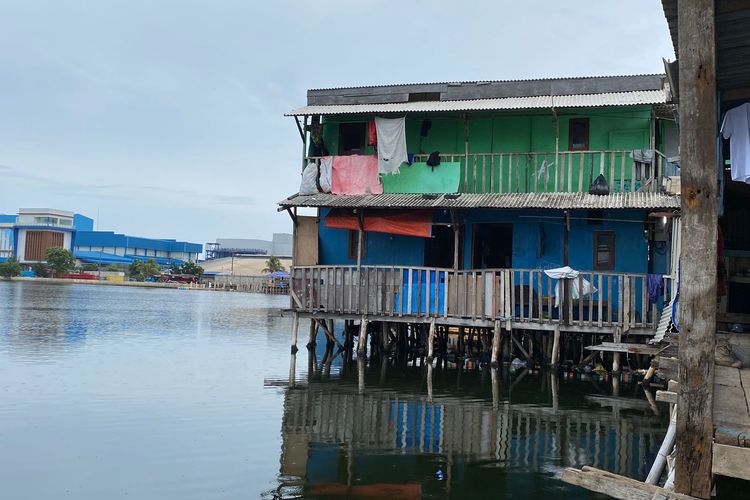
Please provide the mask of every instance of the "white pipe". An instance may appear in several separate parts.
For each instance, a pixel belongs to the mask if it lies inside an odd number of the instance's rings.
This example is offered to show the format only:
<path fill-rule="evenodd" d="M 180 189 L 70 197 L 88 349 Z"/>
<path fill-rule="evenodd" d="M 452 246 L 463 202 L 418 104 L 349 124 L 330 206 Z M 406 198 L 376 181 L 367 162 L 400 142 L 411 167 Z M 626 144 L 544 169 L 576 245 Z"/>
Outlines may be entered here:
<path fill-rule="evenodd" d="M 670 423 L 665 437 L 648 475 L 645 482 L 648 484 L 657 484 L 661 476 L 667 461 L 667 457 L 673 449 L 676 438 L 677 416 L 676 407 L 670 419 Z"/>

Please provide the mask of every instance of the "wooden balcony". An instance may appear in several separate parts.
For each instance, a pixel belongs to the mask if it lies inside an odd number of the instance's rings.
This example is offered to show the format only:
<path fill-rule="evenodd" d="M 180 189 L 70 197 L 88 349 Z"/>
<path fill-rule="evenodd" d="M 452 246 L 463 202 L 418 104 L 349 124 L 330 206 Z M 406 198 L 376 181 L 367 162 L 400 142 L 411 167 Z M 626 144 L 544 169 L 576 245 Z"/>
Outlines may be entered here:
<path fill-rule="evenodd" d="M 380 266 L 299 266 L 292 269 L 292 308 L 295 312 L 319 317 L 353 319 L 364 317 L 377 321 L 420 322 L 436 321 L 446 325 L 491 327 L 498 320 L 506 327 L 539 330 L 554 330 L 612 333 L 618 328 L 623 332 L 653 335 L 661 313 L 648 300 L 647 275 L 603 272 L 581 272 L 576 279 L 554 280 L 538 269 L 457 270 L 440 268 Z M 575 290 L 585 290 L 586 280 L 594 292 L 578 297 Z"/>
<path fill-rule="evenodd" d="M 678 175 L 662 153 L 656 150 L 650 163 L 635 162 L 631 150 L 591 150 L 585 151 L 486 153 L 441 153 L 441 161 L 460 163 L 461 175 L 459 193 L 519 193 L 588 192 L 590 185 L 599 174 L 605 175 L 611 193 L 640 192 L 659 192 L 665 175 Z M 426 162 L 428 154 L 416 154 L 413 161 Z M 319 157 L 307 157 L 305 163 L 319 160 Z"/>

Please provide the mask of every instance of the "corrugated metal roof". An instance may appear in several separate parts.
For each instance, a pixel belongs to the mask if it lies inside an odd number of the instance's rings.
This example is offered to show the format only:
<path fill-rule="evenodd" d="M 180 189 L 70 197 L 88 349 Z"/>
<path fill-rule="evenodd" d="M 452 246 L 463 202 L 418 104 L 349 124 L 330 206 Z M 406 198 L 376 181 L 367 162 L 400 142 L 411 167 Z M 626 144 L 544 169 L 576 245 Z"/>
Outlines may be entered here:
<path fill-rule="evenodd" d="M 447 101 L 428 101 L 374 104 L 318 105 L 305 106 L 289 112 L 284 116 L 323 115 L 422 112 L 444 112 L 485 111 L 523 109 L 546 109 L 553 108 L 619 106 L 666 103 L 666 94 L 664 90 L 647 90 L 643 91 L 554 96 L 516 97 L 485 99 L 474 99 Z"/>
<path fill-rule="evenodd" d="M 322 87 L 310 89 L 312 91 L 339 90 L 376 88 L 392 87 L 397 85 L 406 87 L 413 86 L 440 85 L 458 85 L 475 84 L 498 83 L 518 83 L 531 82 L 568 81 L 576 81 L 590 79 L 596 80 L 611 79 L 615 78 L 620 79 L 629 79 L 647 77 L 663 77 L 664 75 L 660 73 L 640 73 L 636 74 L 608 75 L 591 75 L 560 77 L 534 78 L 504 79 L 478 80 L 453 81 L 435 82 L 419 82 L 395 84 L 361 85 L 333 87 Z"/>
<path fill-rule="evenodd" d="M 630 193 L 615 193 L 605 196 L 591 195 L 587 193 L 534 193 L 434 195 L 408 194 L 352 195 L 317 194 L 313 195 L 295 195 L 278 203 L 282 207 L 314 207 L 367 208 L 452 208 L 459 209 L 482 208 L 517 209 L 533 208 L 550 209 L 650 209 L 660 208 L 673 209 L 680 208 L 680 197 L 660 193 L 638 192 Z"/>

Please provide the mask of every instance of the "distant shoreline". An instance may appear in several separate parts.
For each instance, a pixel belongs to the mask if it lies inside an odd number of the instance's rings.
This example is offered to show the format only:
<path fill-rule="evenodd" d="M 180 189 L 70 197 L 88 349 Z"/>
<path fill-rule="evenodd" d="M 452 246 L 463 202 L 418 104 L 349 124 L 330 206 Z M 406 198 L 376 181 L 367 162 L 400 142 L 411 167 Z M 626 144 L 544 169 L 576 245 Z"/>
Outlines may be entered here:
<path fill-rule="evenodd" d="M 180 288 L 194 290 L 213 290 L 213 288 L 193 285 L 193 286 L 175 283 L 161 283 L 121 281 L 93 280 L 62 278 L 21 277 L 15 277 L 5 280 L 12 281 L 53 284 L 82 284 L 91 285 L 114 286 L 124 286 L 150 288 L 167 288 L 176 289 Z"/>

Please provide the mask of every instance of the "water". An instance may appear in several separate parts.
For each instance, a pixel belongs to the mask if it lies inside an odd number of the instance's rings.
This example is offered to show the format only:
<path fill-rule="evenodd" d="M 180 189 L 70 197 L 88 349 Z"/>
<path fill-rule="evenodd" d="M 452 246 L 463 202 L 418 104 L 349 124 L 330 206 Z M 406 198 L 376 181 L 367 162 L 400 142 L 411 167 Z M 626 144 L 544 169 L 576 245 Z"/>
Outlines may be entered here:
<path fill-rule="evenodd" d="M 324 346 L 321 341 L 312 364 L 301 340 L 290 385 L 289 321 L 274 312 L 288 304 L 288 297 L 140 288 L 0 282 L 0 497 L 11 499 L 162 499 L 265 498 L 302 496 L 311 498 L 374 497 L 407 498 L 589 498 L 593 495 L 557 481 L 563 467 L 592 465 L 642 479 L 666 429 L 666 406 L 651 407 L 638 386 L 622 385 L 620 397 L 612 397 L 612 386 L 602 381 L 578 381 L 539 372 L 433 370 L 429 385 L 426 368 L 396 363 L 344 364 L 339 356 L 328 366 L 321 364 Z M 306 327 L 300 327 L 300 339 L 306 338 Z"/>

